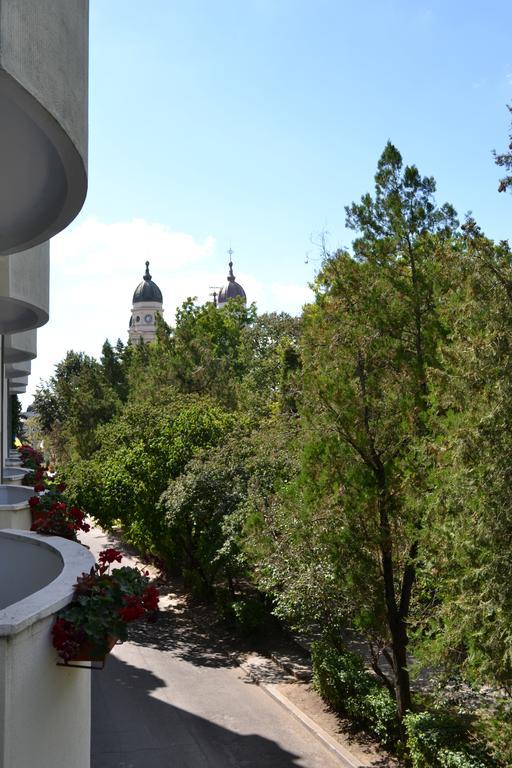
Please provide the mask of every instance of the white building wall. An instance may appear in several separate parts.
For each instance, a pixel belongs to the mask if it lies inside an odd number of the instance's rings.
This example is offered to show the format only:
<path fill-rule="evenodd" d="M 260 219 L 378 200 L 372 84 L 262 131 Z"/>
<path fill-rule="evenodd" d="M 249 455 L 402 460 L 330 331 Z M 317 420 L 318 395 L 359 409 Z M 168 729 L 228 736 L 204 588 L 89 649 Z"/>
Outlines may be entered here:
<path fill-rule="evenodd" d="M 0 750 L 0 768 L 90 768 L 90 739 L 91 671 L 57 666 L 58 656 L 52 644 L 51 629 L 57 612 L 73 599 L 73 586 L 78 576 L 92 568 L 94 559 L 90 552 L 79 544 L 56 537 L 43 537 L 33 533 L 2 530 L 0 534 Z"/>
<path fill-rule="evenodd" d="M 28 627 L 13 637 L 0 637 L 0 723 L 3 735 L 0 758 L 0 768 L 90 768 L 91 672 L 72 668 L 67 669 L 56 665 L 57 655 L 51 643 L 51 630 L 54 616 L 43 619 Z"/>

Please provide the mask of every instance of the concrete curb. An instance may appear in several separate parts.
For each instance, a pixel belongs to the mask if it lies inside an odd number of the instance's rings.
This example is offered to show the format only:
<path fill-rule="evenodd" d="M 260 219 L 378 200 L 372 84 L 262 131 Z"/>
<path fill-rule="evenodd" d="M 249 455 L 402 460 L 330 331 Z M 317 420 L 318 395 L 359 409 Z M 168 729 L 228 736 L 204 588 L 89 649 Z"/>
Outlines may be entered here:
<path fill-rule="evenodd" d="M 259 686 L 303 725 L 339 759 L 344 768 L 362 768 L 369 764 L 360 762 L 350 751 L 346 749 L 329 735 L 308 716 L 304 713 L 285 696 L 272 684 L 264 684 Z"/>
<path fill-rule="evenodd" d="M 292 675 L 298 682 L 311 682 L 312 676 L 312 669 L 310 665 L 285 659 L 280 655 L 271 652 L 270 657 L 274 662 L 286 672 Z"/>
<path fill-rule="evenodd" d="M 365 768 L 371 763 L 362 762 L 349 751 L 327 733 L 315 722 L 307 715 L 303 712 L 284 695 L 278 689 L 277 685 L 270 683 L 263 683 L 252 671 L 249 667 L 242 662 L 239 666 L 251 679 L 256 684 L 268 695 L 305 727 L 309 730 L 311 734 L 334 754 L 344 768 Z"/>

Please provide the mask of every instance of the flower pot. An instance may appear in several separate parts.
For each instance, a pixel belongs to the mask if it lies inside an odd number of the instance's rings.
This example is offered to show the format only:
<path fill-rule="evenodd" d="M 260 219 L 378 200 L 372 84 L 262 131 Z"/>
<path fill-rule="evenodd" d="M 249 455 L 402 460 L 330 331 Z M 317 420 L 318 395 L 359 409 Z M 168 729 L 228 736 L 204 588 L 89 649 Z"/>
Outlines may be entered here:
<path fill-rule="evenodd" d="M 107 635 L 107 642 L 108 650 L 104 653 L 100 653 L 94 648 L 94 644 L 88 640 L 83 641 L 75 655 L 66 662 L 59 662 L 59 664 L 66 666 L 74 665 L 77 662 L 98 662 L 102 665 L 99 667 L 90 667 L 94 669 L 97 668 L 103 669 L 107 655 L 118 641 L 118 637 L 111 635 Z"/>

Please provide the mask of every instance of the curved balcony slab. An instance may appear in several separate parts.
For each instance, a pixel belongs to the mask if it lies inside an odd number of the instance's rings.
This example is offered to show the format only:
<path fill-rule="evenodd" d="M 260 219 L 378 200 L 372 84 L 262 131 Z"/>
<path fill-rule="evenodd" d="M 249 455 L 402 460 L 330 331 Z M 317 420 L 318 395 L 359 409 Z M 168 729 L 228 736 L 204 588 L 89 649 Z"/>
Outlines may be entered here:
<path fill-rule="evenodd" d="M 52 644 L 51 629 L 57 612 L 72 600 L 76 579 L 93 566 L 94 560 L 90 552 L 79 544 L 57 537 L 45 537 L 30 532 L 2 530 L 0 534 L 0 758 L 3 768 L 34 766 L 40 768 L 90 768 L 90 709 L 91 675 L 81 670 L 56 666 L 57 656 Z"/>
<path fill-rule="evenodd" d="M 49 243 L 45 242 L 35 247 L 11 256 L 0 256 L 0 333 L 5 334 L 30 330 L 42 326 L 48 321 L 49 313 Z"/>
<path fill-rule="evenodd" d="M 7 334 L 4 341 L 4 363 L 15 363 L 27 360 L 31 360 L 37 358 L 37 329 L 32 329 L 21 333 Z"/>
<path fill-rule="evenodd" d="M 22 394 L 26 391 L 28 384 L 28 376 L 23 376 L 8 380 L 8 390 L 9 394 Z"/>
<path fill-rule="evenodd" d="M 13 530 L 0 530 L 0 637 L 14 635 L 39 619 L 55 613 L 70 602 L 73 596 L 73 586 L 78 576 L 85 572 L 89 572 L 94 564 L 94 558 L 86 548 L 79 544 L 59 537 L 48 537 L 27 531 Z M 3 490 L 0 485 L 0 499 Z"/>
<path fill-rule="evenodd" d="M 32 514 L 27 500 L 35 494 L 32 488 L 5 484 L 0 486 L 0 529 L 9 529 L 30 530 L 32 522 Z"/>
<path fill-rule="evenodd" d="M 88 0 L 3 0 L 0 4 L 0 146 L 0 254 L 13 253 L 36 245 L 58 233 L 77 215 L 85 199 L 87 187 Z"/>
<path fill-rule="evenodd" d="M 23 472 L 23 476 L 24 475 L 34 470 L 29 467 L 25 467 L 21 465 L 21 462 L 8 458 L 6 458 L 4 462 L 4 467 L 9 469 L 13 469 L 20 472 Z"/>
<path fill-rule="evenodd" d="M 3 472 L 3 482 L 7 485 L 17 486 L 21 486 L 23 478 L 27 472 L 26 468 L 20 467 L 4 467 Z"/>
<path fill-rule="evenodd" d="M 5 376 L 8 380 L 21 377 L 30 375 L 31 369 L 31 360 L 25 360 L 14 363 L 6 363 L 4 370 Z"/>

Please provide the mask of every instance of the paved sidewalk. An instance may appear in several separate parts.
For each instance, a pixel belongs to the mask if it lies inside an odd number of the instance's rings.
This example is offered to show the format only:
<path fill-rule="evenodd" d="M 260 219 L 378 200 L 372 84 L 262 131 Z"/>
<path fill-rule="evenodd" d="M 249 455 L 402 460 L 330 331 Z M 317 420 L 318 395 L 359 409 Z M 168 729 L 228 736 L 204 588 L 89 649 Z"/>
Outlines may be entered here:
<path fill-rule="evenodd" d="M 219 644 L 211 641 L 208 627 L 192 623 L 171 597 L 164 600 L 162 619 L 155 625 L 142 625 L 134 634 L 132 641 L 116 647 L 102 672 L 83 672 L 92 676 L 93 696 L 92 727 L 92 768 L 339 768 L 343 763 L 275 700 L 270 697 L 239 667 L 236 659 Z M 94 529 L 86 536 L 80 536 L 96 555 L 101 548 L 115 543 L 98 529 Z"/>

